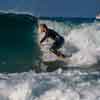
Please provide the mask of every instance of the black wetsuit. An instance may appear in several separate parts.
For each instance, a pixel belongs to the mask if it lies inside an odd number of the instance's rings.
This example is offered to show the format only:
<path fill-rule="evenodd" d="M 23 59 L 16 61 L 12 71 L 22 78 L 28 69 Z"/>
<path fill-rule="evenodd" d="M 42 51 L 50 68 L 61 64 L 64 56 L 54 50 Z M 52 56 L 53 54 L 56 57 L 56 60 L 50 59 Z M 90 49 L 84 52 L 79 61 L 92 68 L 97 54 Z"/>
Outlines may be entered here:
<path fill-rule="evenodd" d="M 61 46 L 64 44 L 64 38 L 58 34 L 58 33 L 51 29 L 47 29 L 49 30 L 45 33 L 45 35 L 41 41 L 39 42 L 42 43 L 46 38 L 50 38 L 54 40 L 55 41 L 51 47 L 50 50 L 51 51 L 57 55 L 58 56 L 61 54 L 56 50 L 62 47 Z"/>

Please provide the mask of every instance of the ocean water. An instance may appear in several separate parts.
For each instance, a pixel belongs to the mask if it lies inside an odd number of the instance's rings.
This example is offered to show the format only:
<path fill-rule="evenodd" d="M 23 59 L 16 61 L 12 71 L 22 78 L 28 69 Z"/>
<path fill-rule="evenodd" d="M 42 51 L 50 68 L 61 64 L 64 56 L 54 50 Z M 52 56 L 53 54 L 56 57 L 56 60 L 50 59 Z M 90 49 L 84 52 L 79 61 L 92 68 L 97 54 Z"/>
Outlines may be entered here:
<path fill-rule="evenodd" d="M 37 20 L 36 18 L 31 16 L 32 15 L 13 14 L 7 13 L 9 14 L 1 13 L 0 16 L 0 72 L 17 72 L 26 71 L 30 69 L 29 66 L 32 66 L 33 62 L 37 58 L 39 53 L 39 49 L 36 50 L 38 47 L 36 40 L 37 40 L 36 37 L 35 27 L 37 26 Z M 36 53 L 33 53 L 33 49 L 34 51 Z"/>
<path fill-rule="evenodd" d="M 86 19 L 78 18 L 66 18 L 68 19 L 60 18 L 37 18 L 27 14 L 7 14 L 1 13 L 0 16 L 0 52 L 0 100 L 100 100 L 100 64 L 100 37 L 99 39 L 100 33 L 100 21 L 95 19 L 91 19 L 85 18 Z M 38 33 L 37 26 L 37 25 L 41 23 L 45 23 L 48 27 L 53 29 L 63 36 L 65 40 L 65 44 L 64 45 L 61 49 L 62 52 L 66 54 L 72 54 L 72 57 L 68 58 L 69 59 L 65 62 L 57 60 L 50 62 L 44 63 L 45 58 L 44 55 L 48 56 L 48 48 L 50 47 L 51 43 L 49 39 L 44 43 L 48 43 L 48 47 L 44 49 L 42 49 L 44 48 L 39 46 L 39 41 L 42 36 Z"/>

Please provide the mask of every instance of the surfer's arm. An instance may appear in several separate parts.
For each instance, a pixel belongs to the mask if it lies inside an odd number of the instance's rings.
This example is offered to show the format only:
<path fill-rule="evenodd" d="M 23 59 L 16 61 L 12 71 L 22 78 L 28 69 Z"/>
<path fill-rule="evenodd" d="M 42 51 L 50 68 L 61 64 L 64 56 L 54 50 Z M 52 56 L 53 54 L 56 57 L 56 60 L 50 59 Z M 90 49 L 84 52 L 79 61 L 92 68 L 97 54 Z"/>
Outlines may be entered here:
<path fill-rule="evenodd" d="M 44 42 L 48 36 L 46 33 L 45 36 L 41 39 L 40 43 Z"/>

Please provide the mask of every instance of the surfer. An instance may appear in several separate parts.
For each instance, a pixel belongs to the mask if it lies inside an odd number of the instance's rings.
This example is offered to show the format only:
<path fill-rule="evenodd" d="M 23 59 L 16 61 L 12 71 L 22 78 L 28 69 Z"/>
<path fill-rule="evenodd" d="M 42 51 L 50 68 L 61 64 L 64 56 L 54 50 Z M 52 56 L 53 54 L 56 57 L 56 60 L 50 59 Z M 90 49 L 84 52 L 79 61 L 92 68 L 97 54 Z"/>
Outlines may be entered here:
<path fill-rule="evenodd" d="M 61 48 L 64 43 L 64 38 L 61 36 L 55 31 L 49 28 L 48 28 L 46 24 L 40 24 L 39 27 L 41 33 L 43 33 L 44 31 L 45 35 L 41 40 L 40 43 L 41 46 L 42 42 L 43 42 L 48 38 L 50 38 L 54 40 L 54 42 L 49 50 L 55 54 L 56 56 L 65 58 L 65 55 L 63 54 L 59 51 L 57 50 Z"/>

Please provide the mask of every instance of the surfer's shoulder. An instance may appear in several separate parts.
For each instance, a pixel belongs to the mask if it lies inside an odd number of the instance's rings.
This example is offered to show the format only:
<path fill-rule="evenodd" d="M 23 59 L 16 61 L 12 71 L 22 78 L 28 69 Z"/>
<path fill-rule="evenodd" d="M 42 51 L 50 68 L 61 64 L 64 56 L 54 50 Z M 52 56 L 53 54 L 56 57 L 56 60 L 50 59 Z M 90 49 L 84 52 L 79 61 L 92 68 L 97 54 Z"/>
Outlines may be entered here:
<path fill-rule="evenodd" d="M 56 34 L 54 33 L 58 34 L 57 33 L 54 29 L 50 29 L 49 27 L 48 32 L 49 33 L 53 34 L 51 33 Z"/>

